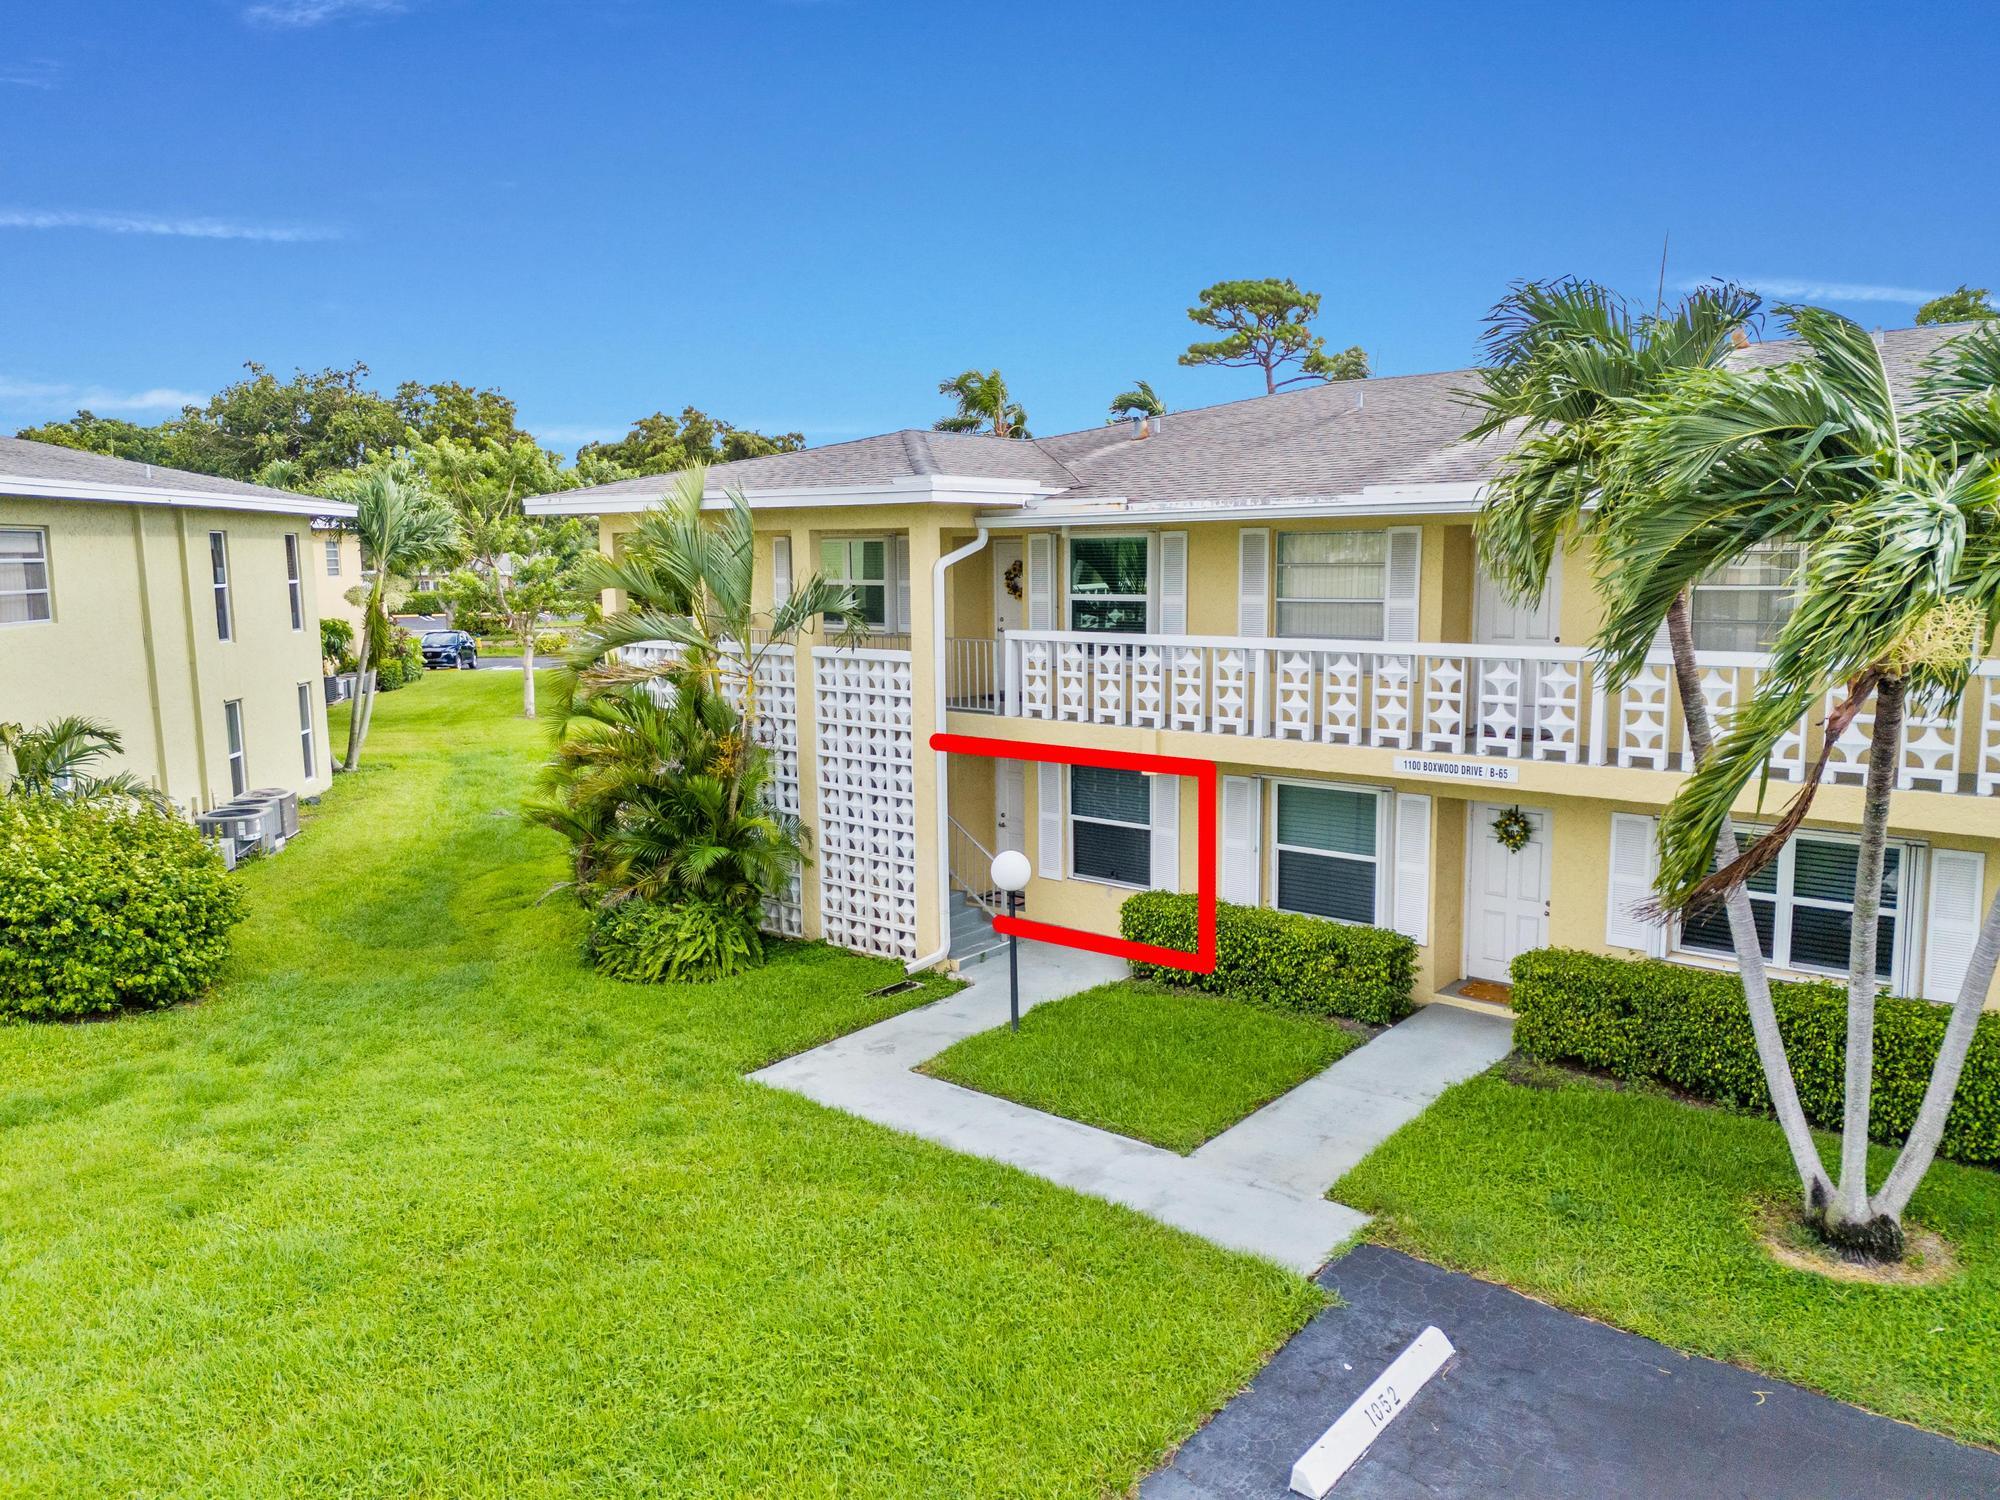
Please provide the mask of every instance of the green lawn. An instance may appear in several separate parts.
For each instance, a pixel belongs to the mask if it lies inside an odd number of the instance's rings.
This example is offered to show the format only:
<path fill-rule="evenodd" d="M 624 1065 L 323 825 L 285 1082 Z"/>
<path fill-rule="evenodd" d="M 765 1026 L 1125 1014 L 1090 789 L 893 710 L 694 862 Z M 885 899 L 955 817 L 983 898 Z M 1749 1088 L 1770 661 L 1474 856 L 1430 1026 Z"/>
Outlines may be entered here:
<path fill-rule="evenodd" d="M 2000 1174 L 1940 1162 L 1915 1200 L 1913 1217 L 1950 1240 L 1959 1257 L 1960 1275 L 1930 1288 L 1843 1284 L 1777 1265 L 1758 1243 L 1750 1223 L 1760 1202 L 1783 1203 L 1796 1191 L 1788 1156 L 1775 1123 L 1549 1073 L 1558 1087 L 1529 1087 L 1509 1081 L 1502 1068 L 1453 1089 L 1333 1187 L 1334 1198 L 1380 1215 L 1368 1233 L 1374 1238 L 1688 1350 L 1796 1381 L 1888 1415 L 1987 1445 L 2000 1445 Z M 1889 1152 L 1876 1151 L 1875 1179 L 1887 1169 Z M 1830 1137 L 1821 1143 L 1829 1161 L 1838 1150 Z"/>
<path fill-rule="evenodd" d="M 1226 1399 L 1321 1302 L 1309 1283 L 1116 1208 L 741 1080 L 740 1073 L 913 1003 L 867 998 L 897 967 L 820 948 L 790 948 L 751 980 L 708 987 L 628 987 L 579 967 L 580 914 L 563 896 L 541 899 L 564 873 L 558 840 L 515 817 L 548 731 L 513 717 L 520 684 L 508 674 L 438 674 L 423 690 L 382 697 L 364 771 L 341 779 L 290 849 L 243 872 L 250 908 L 226 982 L 202 1005 L 99 1024 L 0 1028 L 0 1495 L 1099 1495 L 1120 1492 Z"/>
<path fill-rule="evenodd" d="M 1005 1026 L 964 1039 L 923 1066 L 922 1071 L 936 1077 L 1185 1153 L 1359 1046 L 1365 1037 L 1335 1025 L 1170 986 L 1123 980 L 1037 1007 L 1023 1017 L 1018 1035 Z"/>

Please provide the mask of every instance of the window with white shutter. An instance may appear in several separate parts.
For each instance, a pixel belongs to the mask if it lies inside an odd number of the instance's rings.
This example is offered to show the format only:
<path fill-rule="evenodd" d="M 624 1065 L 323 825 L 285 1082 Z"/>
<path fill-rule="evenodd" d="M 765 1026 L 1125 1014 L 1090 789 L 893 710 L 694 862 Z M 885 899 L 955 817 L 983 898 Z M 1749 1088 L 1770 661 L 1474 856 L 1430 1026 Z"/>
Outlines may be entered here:
<path fill-rule="evenodd" d="M 896 608 L 895 620 L 891 628 L 898 632 L 908 632 L 911 628 L 911 575 L 909 541 L 906 533 L 896 534 L 893 540 Z"/>
<path fill-rule="evenodd" d="M 1391 925 L 1420 945 L 1427 945 L 1430 902 L 1430 857 L 1432 801 L 1429 795 L 1398 793 L 1395 798 L 1394 862 L 1395 876 Z"/>
<path fill-rule="evenodd" d="M 1156 633 L 1175 635 L 1187 634 L 1187 534 L 1183 532 L 1163 532 L 1158 537 L 1159 553 L 1158 583 L 1159 597 Z"/>
<path fill-rule="evenodd" d="M 1063 846 L 1063 766 L 1053 763 L 1040 763 L 1037 768 L 1037 834 L 1038 874 L 1045 879 L 1059 880 L 1065 877 L 1066 863 Z"/>
<path fill-rule="evenodd" d="M 1263 638 L 1269 635 L 1269 574 L 1270 530 L 1262 528 L 1244 528 L 1239 534 L 1238 598 L 1239 602 L 1238 635 L 1250 638 Z"/>
<path fill-rule="evenodd" d="M 1055 628 L 1054 609 L 1054 535 L 1047 533 L 1029 535 L 1027 547 L 1028 599 L 1028 629 L 1033 630 L 1051 630 Z"/>
<path fill-rule="evenodd" d="M 1385 582 L 1382 640 L 1392 642 L 1412 642 L 1419 639 L 1422 529 L 1410 527 L 1388 529 L 1388 557 Z"/>
<path fill-rule="evenodd" d="M 778 536 L 773 539 L 773 608 L 783 606 L 792 595 L 792 539 L 788 536 Z"/>
<path fill-rule="evenodd" d="M 1254 906 L 1261 902 L 1262 782 L 1254 777 L 1225 776 L 1221 780 L 1221 867 L 1219 873 L 1220 899 L 1239 905 Z"/>
<path fill-rule="evenodd" d="M 1605 938 L 1607 947 L 1634 949 L 1655 957 L 1664 952 L 1664 933 L 1660 925 L 1639 916 L 1639 909 L 1651 899 L 1655 864 L 1655 821 L 1650 817 L 1624 813 L 1612 813 Z"/>
<path fill-rule="evenodd" d="M 1931 851 L 1925 945 L 1923 994 L 1930 999 L 1947 1003 L 1956 1001 L 1981 925 L 1984 878 L 1984 856 L 1977 852 L 1939 848 Z"/>
<path fill-rule="evenodd" d="M 1180 779 L 1170 774 L 1147 778 L 1151 785 L 1151 884 L 1158 889 L 1176 891 L 1180 889 L 1179 839 Z"/>

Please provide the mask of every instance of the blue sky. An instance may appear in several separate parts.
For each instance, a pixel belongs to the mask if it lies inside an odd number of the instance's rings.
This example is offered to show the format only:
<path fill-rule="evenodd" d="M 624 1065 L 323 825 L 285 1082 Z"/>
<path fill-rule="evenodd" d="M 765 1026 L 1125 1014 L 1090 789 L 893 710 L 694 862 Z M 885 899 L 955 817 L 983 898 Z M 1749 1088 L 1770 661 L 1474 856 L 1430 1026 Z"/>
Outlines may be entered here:
<path fill-rule="evenodd" d="M 1476 360 L 1479 318 L 1512 277 L 1587 273 L 1650 298 L 1667 230 L 1670 283 L 1719 273 L 1836 306 L 1872 324 L 1907 324 L 1918 297 L 1965 281 L 2000 287 L 2000 196 L 1993 193 L 2000 29 L 1974 5 L 1205 5 L 900 5 L 858 0 L 660 4 L 629 0 L 209 0 L 52 6 L 10 0 L 0 74 L 0 431 L 77 407 L 155 421 L 257 359 L 280 370 L 366 360 L 379 383 L 449 377 L 502 388 L 553 447 L 620 432 L 637 415 L 692 403 L 740 424 L 835 441 L 940 416 L 936 382 L 970 365 L 1001 368 L 1041 432 L 1095 424 L 1111 396 L 1143 376 L 1177 409 L 1256 393 L 1255 372 L 1180 369 L 1193 293 L 1222 276 L 1290 275 L 1326 296 L 1321 329 L 1336 347 L 1360 342 L 1383 374 L 1453 367 Z"/>

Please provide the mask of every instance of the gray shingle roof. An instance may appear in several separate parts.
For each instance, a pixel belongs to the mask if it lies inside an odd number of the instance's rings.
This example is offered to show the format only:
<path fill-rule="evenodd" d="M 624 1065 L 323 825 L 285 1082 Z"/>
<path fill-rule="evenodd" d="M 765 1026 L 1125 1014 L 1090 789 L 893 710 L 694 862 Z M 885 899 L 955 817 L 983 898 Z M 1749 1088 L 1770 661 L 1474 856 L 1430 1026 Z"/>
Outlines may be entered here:
<path fill-rule="evenodd" d="M 330 513 L 342 511 L 346 507 L 282 490 L 204 474 L 132 461 L 19 438 L 0 438 L 0 482 L 9 477 L 52 484 L 111 485 L 156 491 L 208 495 L 237 500 L 271 500 L 293 509 L 307 502 L 326 505 Z"/>
<path fill-rule="evenodd" d="M 1238 502 L 1351 495 L 1372 486 L 1474 482 L 1489 477 L 1510 446 L 1504 435 L 1473 445 L 1463 438 L 1477 416 L 1460 393 L 1476 387 L 1478 370 L 1463 370 L 1337 382 L 1169 414 L 1158 431 L 1140 441 L 1123 422 L 1027 441 L 913 430 L 716 466 L 708 472 L 718 486 L 769 489 L 883 482 L 924 474 L 1020 479 L 1024 485 L 1061 488 L 1058 501 L 1116 496 L 1139 502 Z M 1940 343 L 1968 325 L 1895 329 L 1878 335 L 1894 385 L 1908 399 L 1923 362 Z M 658 496 L 671 481 L 662 475 L 563 494 L 566 509 L 595 496 L 624 500 Z M 1773 366 L 1801 357 L 1803 345 L 1795 339 L 1751 344 L 1731 357 L 1741 367 Z"/>

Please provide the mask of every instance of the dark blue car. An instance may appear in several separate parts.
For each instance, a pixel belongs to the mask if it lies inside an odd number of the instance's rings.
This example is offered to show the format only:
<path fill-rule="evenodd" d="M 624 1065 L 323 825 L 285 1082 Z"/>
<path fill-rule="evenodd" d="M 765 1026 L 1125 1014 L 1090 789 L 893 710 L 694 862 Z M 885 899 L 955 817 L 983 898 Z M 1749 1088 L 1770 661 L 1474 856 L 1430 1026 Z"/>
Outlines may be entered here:
<path fill-rule="evenodd" d="M 455 630 L 428 631 L 421 637 L 421 648 L 426 666 L 433 669 L 444 668 L 474 669 L 477 664 L 476 639 L 467 632 Z"/>

